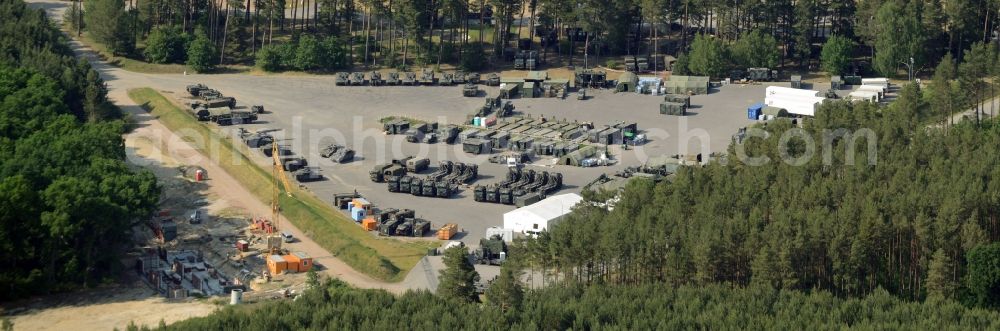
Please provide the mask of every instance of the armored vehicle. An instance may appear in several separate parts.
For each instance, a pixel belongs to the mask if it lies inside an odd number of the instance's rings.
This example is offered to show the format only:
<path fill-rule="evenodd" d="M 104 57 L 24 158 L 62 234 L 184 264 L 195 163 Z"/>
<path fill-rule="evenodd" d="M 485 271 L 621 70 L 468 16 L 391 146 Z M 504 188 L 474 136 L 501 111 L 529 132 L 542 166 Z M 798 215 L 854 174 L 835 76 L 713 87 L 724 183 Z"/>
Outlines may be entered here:
<path fill-rule="evenodd" d="M 450 86 L 454 84 L 454 75 L 453 73 L 449 73 L 445 72 L 447 73 L 442 73 L 441 77 L 438 82 L 438 85 L 443 86 Z"/>
<path fill-rule="evenodd" d="M 301 182 L 305 182 L 318 181 L 323 179 L 323 177 L 318 170 L 310 167 L 306 167 L 295 172 L 295 177 L 297 181 Z"/>
<path fill-rule="evenodd" d="M 412 86 L 416 84 L 417 83 L 416 74 L 417 73 L 409 72 L 405 72 L 402 79 L 402 85 L 407 85 Z"/>
<path fill-rule="evenodd" d="M 475 97 L 479 94 L 479 90 L 477 85 L 472 83 L 466 83 L 463 88 L 463 92 L 462 92 L 464 97 Z"/>
<path fill-rule="evenodd" d="M 456 84 L 463 84 L 467 83 L 467 74 L 463 71 L 456 71 L 453 75 L 453 83 Z"/>
<path fill-rule="evenodd" d="M 489 86 L 499 86 L 500 84 L 500 77 L 498 74 L 494 73 L 489 73 L 491 74 L 487 75 L 486 81 L 486 85 Z"/>
<path fill-rule="evenodd" d="M 353 160 L 355 155 L 355 151 L 351 149 L 347 148 L 341 148 L 332 154 L 330 157 L 331 160 L 338 163 L 347 163 Z"/>
<path fill-rule="evenodd" d="M 322 149 L 320 152 L 320 156 L 324 158 L 328 158 L 330 157 L 338 151 L 344 148 L 344 146 L 335 144 L 330 144 Z"/>
<path fill-rule="evenodd" d="M 209 88 L 206 85 L 202 84 L 198 83 L 200 84 L 189 85 L 185 86 L 188 93 L 192 96 L 199 96 L 200 92 Z"/>
<path fill-rule="evenodd" d="M 348 85 L 349 79 L 349 74 L 345 72 L 337 72 L 335 76 L 335 85 L 340 86 Z"/>
<path fill-rule="evenodd" d="M 435 75 L 433 70 L 425 69 L 422 73 L 419 82 L 422 85 L 433 85 L 435 82 Z"/>
<path fill-rule="evenodd" d="M 400 76 L 399 72 L 389 72 L 388 77 L 385 81 L 386 85 L 400 85 L 401 81 L 400 80 Z"/>
<path fill-rule="evenodd" d="M 349 81 L 348 83 L 353 86 L 356 86 L 363 85 L 365 81 L 363 72 L 352 72 L 350 76 Z"/>
<path fill-rule="evenodd" d="M 406 160 L 406 170 L 411 173 L 417 173 L 425 170 L 428 168 L 430 161 L 428 158 L 419 158 L 421 159 L 414 158 Z"/>
<path fill-rule="evenodd" d="M 385 84 L 385 82 L 382 78 L 381 74 L 377 71 L 372 71 L 369 76 L 369 84 L 372 86 L 380 86 Z"/>
<path fill-rule="evenodd" d="M 466 81 L 475 84 L 479 84 L 480 82 L 480 74 L 478 73 L 470 73 L 466 74 Z"/>
<path fill-rule="evenodd" d="M 505 260 L 506 256 L 507 247 L 501 235 L 494 235 L 493 237 L 481 239 L 478 248 L 475 250 L 474 255 L 476 262 L 480 264 L 499 265 Z"/>

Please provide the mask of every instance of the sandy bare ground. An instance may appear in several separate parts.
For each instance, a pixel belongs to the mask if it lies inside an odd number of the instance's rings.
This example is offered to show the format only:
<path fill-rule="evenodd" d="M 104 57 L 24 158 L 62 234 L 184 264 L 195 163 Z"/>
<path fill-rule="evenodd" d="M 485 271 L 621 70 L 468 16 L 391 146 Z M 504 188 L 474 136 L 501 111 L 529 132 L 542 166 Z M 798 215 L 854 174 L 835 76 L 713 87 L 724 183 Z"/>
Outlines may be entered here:
<path fill-rule="evenodd" d="M 194 317 L 204 316 L 214 311 L 216 306 L 206 300 L 197 300 L 175 301 L 165 299 L 155 294 L 153 290 L 141 287 L 114 288 L 102 288 L 78 293 L 33 299 L 28 305 L 28 311 L 12 317 L 15 330 L 101 330 L 124 329 L 130 322 L 155 327 L 162 319 L 166 324 Z M 41 308 L 32 308 L 36 304 Z"/>

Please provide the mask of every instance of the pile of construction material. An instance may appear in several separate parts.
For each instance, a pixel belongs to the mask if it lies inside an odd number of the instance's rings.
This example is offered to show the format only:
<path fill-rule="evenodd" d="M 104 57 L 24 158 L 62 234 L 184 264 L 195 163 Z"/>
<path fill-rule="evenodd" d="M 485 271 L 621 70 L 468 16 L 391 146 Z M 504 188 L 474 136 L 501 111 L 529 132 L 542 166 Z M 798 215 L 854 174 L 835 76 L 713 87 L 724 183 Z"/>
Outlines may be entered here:
<path fill-rule="evenodd" d="M 478 185 L 473 189 L 475 201 L 482 202 L 508 204 L 514 204 L 518 206 L 525 206 L 541 200 L 546 196 L 562 189 L 562 173 L 538 172 L 511 168 L 504 181 L 488 185 Z"/>
<path fill-rule="evenodd" d="M 200 251 L 187 250 L 171 251 L 159 247 L 146 249 L 136 262 L 136 268 L 147 282 L 159 293 L 169 298 L 185 298 L 192 295 L 203 295 L 208 296 L 221 295 L 236 289 L 246 289 L 243 285 L 232 283 L 230 278 L 223 274 L 214 266 L 208 263 Z"/>
<path fill-rule="evenodd" d="M 457 84 L 480 84 L 480 74 L 476 73 L 466 73 L 461 71 L 437 73 L 429 69 L 425 69 L 419 74 L 412 72 L 401 72 L 393 71 L 384 75 L 376 70 L 368 73 L 360 72 L 339 72 L 335 74 L 335 85 L 340 86 L 381 86 L 385 85 L 396 86 L 400 85 L 409 86 L 430 86 L 434 85 L 443 86 L 451 86 Z"/>

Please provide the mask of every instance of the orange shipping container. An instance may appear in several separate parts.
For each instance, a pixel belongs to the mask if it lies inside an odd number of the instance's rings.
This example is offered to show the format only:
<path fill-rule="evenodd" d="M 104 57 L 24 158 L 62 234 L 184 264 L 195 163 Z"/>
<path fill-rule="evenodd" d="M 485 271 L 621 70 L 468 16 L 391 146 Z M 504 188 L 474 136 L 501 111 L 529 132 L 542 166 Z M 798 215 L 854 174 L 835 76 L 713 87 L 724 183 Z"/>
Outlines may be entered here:
<path fill-rule="evenodd" d="M 457 233 L 457 224 L 452 223 L 448 223 L 438 230 L 437 234 L 438 240 L 448 240 Z"/>
<path fill-rule="evenodd" d="M 364 219 L 362 223 L 363 229 L 367 231 L 372 231 L 376 230 L 377 226 L 377 223 L 374 217 L 369 217 L 365 219 Z"/>
<path fill-rule="evenodd" d="M 277 275 L 287 270 L 288 268 L 288 264 L 286 260 L 282 256 L 278 255 L 270 255 L 267 259 L 267 265 L 268 269 L 272 275 Z"/>
<path fill-rule="evenodd" d="M 307 272 L 312 266 L 312 259 L 309 255 L 305 253 L 300 251 L 296 251 L 283 257 L 288 263 L 288 270 L 295 272 Z"/>

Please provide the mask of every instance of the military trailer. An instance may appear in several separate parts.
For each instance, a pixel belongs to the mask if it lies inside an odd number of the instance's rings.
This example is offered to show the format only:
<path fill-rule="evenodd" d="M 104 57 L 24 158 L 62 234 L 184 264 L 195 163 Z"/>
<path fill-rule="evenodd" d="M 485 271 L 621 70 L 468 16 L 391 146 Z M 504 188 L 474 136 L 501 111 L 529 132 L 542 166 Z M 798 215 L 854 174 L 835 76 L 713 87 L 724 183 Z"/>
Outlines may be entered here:
<path fill-rule="evenodd" d="M 667 115 L 682 116 L 686 116 L 686 107 L 683 103 L 667 102 L 665 101 L 660 104 L 660 114 Z"/>
<path fill-rule="evenodd" d="M 439 129 L 439 134 L 441 138 L 445 143 L 450 144 L 454 144 L 461 130 L 455 125 L 449 125 Z"/>
<path fill-rule="evenodd" d="M 543 199 L 543 195 L 534 192 L 532 193 L 528 193 L 524 195 L 516 197 L 514 200 L 515 207 L 522 207 L 533 204 Z"/>
<path fill-rule="evenodd" d="M 478 96 L 479 92 L 478 86 L 476 84 L 470 83 L 466 83 L 463 88 L 463 92 L 462 92 L 464 97 L 474 97 Z"/>
<path fill-rule="evenodd" d="M 345 72 L 339 72 L 335 74 L 335 85 L 338 86 L 343 86 L 348 85 L 349 79 L 349 74 Z"/>
<path fill-rule="evenodd" d="M 402 134 L 409 130 L 410 126 L 409 121 L 401 119 L 391 121 L 387 122 L 383 125 L 384 131 L 388 134 Z"/>

